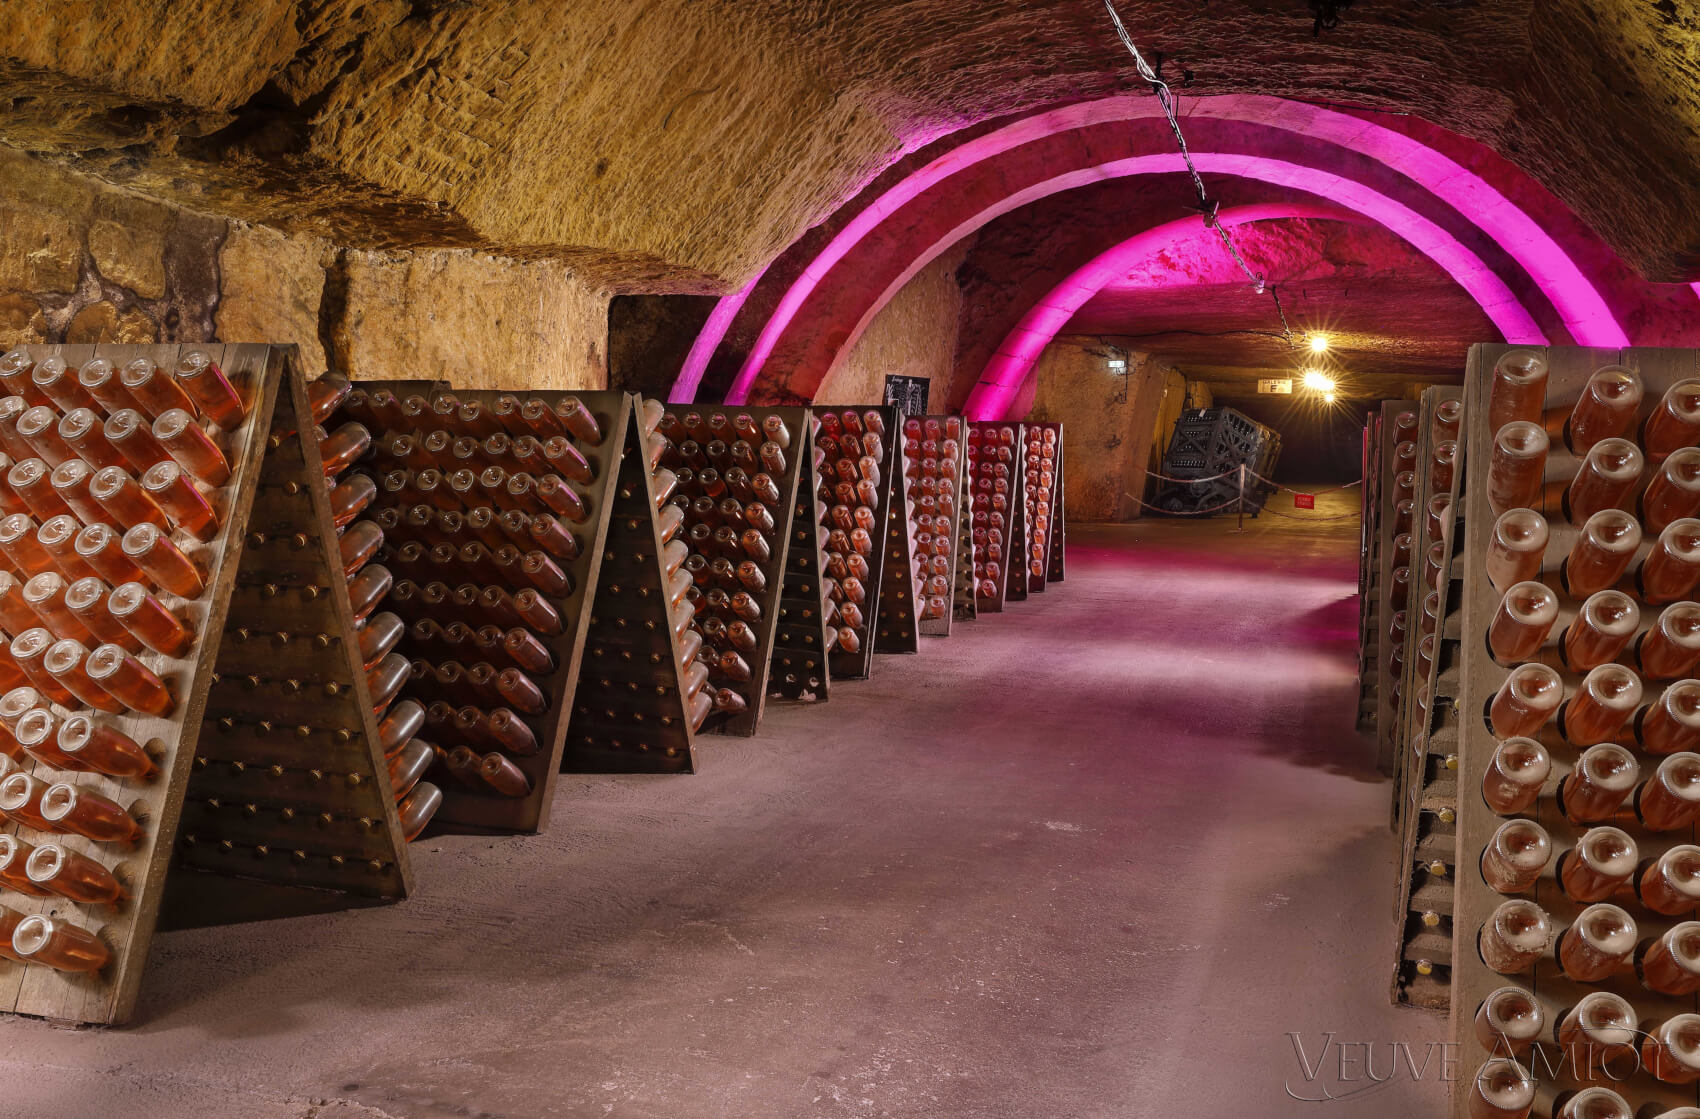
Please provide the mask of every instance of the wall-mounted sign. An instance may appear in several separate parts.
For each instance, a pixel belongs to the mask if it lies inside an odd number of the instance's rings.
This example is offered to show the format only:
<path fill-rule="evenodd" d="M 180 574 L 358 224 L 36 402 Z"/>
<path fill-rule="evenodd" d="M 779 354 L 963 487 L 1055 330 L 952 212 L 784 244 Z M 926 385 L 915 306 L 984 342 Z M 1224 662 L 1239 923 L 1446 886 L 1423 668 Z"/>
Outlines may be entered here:
<path fill-rule="evenodd" d="M 1291 395 L 1293 391 L 1293 379 L 1259 379 L 1257 390 L 1259 394 L 1278 394 Z"/>
<path fill-rule="evenodd" d="M 930 392 L 930 383 L 929 379 L 897 375 L 887 375 L 885 379 L 884 404 L 896 406 L 902 416 L 923 416 L 927 414 Z"/>

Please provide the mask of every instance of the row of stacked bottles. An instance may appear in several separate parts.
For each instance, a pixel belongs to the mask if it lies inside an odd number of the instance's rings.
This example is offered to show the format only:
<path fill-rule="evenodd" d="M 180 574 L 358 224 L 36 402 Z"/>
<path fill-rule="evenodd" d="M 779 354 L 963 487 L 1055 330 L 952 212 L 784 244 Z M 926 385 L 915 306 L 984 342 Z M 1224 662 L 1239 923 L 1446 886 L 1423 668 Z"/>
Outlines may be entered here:
<path fill-rule="evenodd" d="M 1415 470 L 1452 468 L 1451 515 L 1436 476 L 1421 516 L 1435 521 L 1429 554 L 1409 556 L 1415 596 L 1442 592 L 1427 635 L 1408 619 L 1403 649 L 1428 663 L 1404 666 L 1403 687 L 1429 690 L 1407 700 L 1412 763 L 1400 809 L 1408 835 L 1427 836 L 1401 923 L 1427 919 L 1450 942 L 1451 956 L 1427 961 L 1447 985 L 1454 1042 L 1463 1056 L 1450 1107 L 1455 1117 L 1658 1119 L 1700 1116 L 1700 923 L 1693 918 L 1700 899 L 1700 679 L 1700 604 L 1693 601 L 1700 570 L 1700 394 L 1692 351 L 1476 348 L 1471 351 L 1456 458 L 1418 452 Z M 1426 799 L 1449 768 L 1455 808 Z"/>
<path fill-rule="evenodd" d="M 945 622 L 977 537 L 1022 519 L 1019 425 L 976 430 L 959 417 L 918 418 L 912 433 L 892 409 L 741 409 L 667 405 L 618 393 L 469 391 L 434 382 L 307 381 L 287 346 L 25 347 L 0 361 L 0 959 L 6 1009 L 60 1019 L 120 1022 L 132 1012 L 153 928 L 315 911 L 341 898 L 401 899 L 412 886 L 406 843 L 429 831 L 531 832 L 543 827 L 559 771 L 690 771 L 698 732 L 753 733 L 766 698 L 824 700 L 831 678 L 866 676 L 874 649 L 906 625 Z M 968 455 L 979 441 L 998 459 L 975 508 Z M 1061 522 L 1057 498 L 1033 513 Z"/>

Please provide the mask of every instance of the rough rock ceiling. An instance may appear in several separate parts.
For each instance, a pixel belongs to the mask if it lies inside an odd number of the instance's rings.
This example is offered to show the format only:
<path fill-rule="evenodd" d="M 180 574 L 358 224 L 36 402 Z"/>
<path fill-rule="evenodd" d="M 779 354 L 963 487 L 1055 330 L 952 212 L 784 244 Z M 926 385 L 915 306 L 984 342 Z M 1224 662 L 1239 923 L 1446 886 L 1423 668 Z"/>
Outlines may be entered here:
<path fill-rule="evenodd" d="M 1039 104 L 1140 88 L 1094 0 L 651 0 L 534 0 L 483 5 L 452 0 L 143 0 L 93 5 L 77 0 L 8 0 L 0 10 L 0 140 L 194 206 L 368 245 L 460 244 L 570 260 L 593 278 L 626 290 L 721 291 L 736 287 L 900 153 L 955 126 Z M 1339 30 L 1313 38 L 1304 0 L 1123 0 L 1122 13 L 1140 41 L 1196 74 L 1191 93 L 1260 92 L 1407 110 L 1488 144 L 1524 164 L 1652 280 L 1700 279 L 1700 13 L 1677 0 L 1371 0 L 1352 7 Z"/>
<path fill-rule="evenodd" d="M 1191 378 L 1215 382 L 1290 375 L 1302 366 L 1323 365 L 1354 395 L 1400 395 L 1404 381 L 1459 381 L 1468 346 L 1500 337 L 1489 319 L 1463 289 L 1427 258 L 1381 227 L 1340 221 L 1296 219 L 1243 225 L 1236 233 L 1237 244 L 1256 267 L 1284 279 L 1278 289 L 1288 321 L 1296 332 L 1325 331 L 1332 344 L 1326 359 L 1314 360 L 1307 351 L 1294 352 L 1280 335 L 1279 319 L 1270 296 L 1255 294 L 1217 243 L 1204 235 L 1166 249 L 1087 302 L 1065 328 L 1067 333 L 1124 337 L 1180 366 Z"/>

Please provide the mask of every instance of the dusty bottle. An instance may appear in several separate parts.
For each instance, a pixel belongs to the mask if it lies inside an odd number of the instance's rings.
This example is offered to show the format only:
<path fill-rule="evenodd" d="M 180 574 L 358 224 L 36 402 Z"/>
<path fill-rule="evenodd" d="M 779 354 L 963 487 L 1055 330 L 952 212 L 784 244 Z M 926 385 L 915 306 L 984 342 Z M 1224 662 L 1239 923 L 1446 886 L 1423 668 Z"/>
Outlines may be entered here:
<path fill-rule="evenodd" d="M 107 600 L 107 606 L 111 616 L 140 643 L 157 652 L 174 657 L 184 657 L 193 646 L 194 632 L 140 583 L 132 581 L 121 585 L 112 591 Z"/>
<path fill-rule="evenodd" d="M 1641 443 L 1652 460 L 1657 462 L 1676 451 L 1700 444 L 1700 380 L 1689 379 L 1676 383 L 1666 390 L 1659 404 L 1645 422 L 1642 431 Z"/>
<path fill-rule="evenodd" d="M 499 753 L 492 752 L 483 756 L 479 764 L 479 775 L 491 790 L 503 796 L 518 798 L 528 795 L 531 789 L 530 781 L 514 762 Z"/>
<path fill-rule="evenodd" d="M 212 540 L 219 530 L 219 520 L 208 500 L 188 478 L 178 463 L 169 461 L 156 464 L 145 472 L 140 479 L 141 487 L 159 506 L 180 530 L 203 542 Z"/>
<path fill-rule="evenodd" d="M 1593 444 L 1566 492 L 1566 504 L 1571 521 L 1578 524 L 1601 510 L 1619 507 L 1627 503 L 1641 477 L 1644 467 L 1644 457 L 1633 443 L 1625 439 L 1609 438 Z"/>
<path fill-rule="evenodd" d="M 1552 927 L 1548 915 L 1537 903 L 1526 899 L 1514 898 L 1502 902 L 1484 923 L 1479 935 L 1480 953 L 1485 963 L 1497 973 L 1508 975 L 1527 971 L 1546 955 L 1552 944 Z"/>
<path fill-rule="evenodd" d="M 1500 815 L 1515 815 L 1528 812 L 1537 799 L 1551 770 L 1551 760 L 1546 748 L 1532 738 L 1514 737 L 1499 743 L 1483 777 L 1482 798 L 1494 812 Z"/>
<path fill-rule="evenodd" d="M 1516 584 L 1505 593 L 1489 626 L 1488 643 L 1494 657 L 1503 664 L 1512 664 L 1534 659 L 1558 618 L 1559 604 L 1557 595 L 1544 585 L 1532 581 Z"/>
<path fill-rule="evenodd" d="M 1652 911 L 1667 916 L 1678 916 L 1691 913 L 1700 902 L 1700 846 L 1678 845 L 1667 850 L 1642 873 L 1638 883 L 1638 894 L 1643 904 Z"/>
<path fill-rule="evenodd" d="M 1663 755 L 1700 748 L 1700 680 L 1687 679 L 1670 684 L 1647 709 L 1640 720 L 1639 735 L 1642 748 L 1651 753 Z"/>
<path fill-rule="evenodd" d="M 1665 757 L 1653 774 L 1635 793 L 1635 807 L 1637 814 L 1648 829 L 1655 832 L 1670 831 L 1692 826 L 1700 816 L 1700 754 L 1683 751 Z"/>
<path fill-rule="evenodd" d="M 57 843 L 47 843 L 35 848 L 25 862 L 25 871 L 31 881 L 48 893 L 85 904 L 96 905 L 113 905 L 124 896 L 124 888 L 108 869 L 94 860 L 72 851 Z"/>
<path fill-rule="evenodd" d="M 43 405 L 27 409 L 18 418 L 15 429 L 17 433 L 49 467 L 54 467 L 80 456 L 58 431 L 60 414 L 51 407 Z"/>
<path fill-rule="evenodd" d="M 1533 737 L 1556 712 L 1563 699 L 1563 683 L 1557 672 L 1545 664 L 1527 663 L 1512 670 L 1491 703 L 1489 713 L 1490 726 L 1496 738 Z"/>
<path fill-rule="evenodd" d="M 122 554 L 136 565 L 155 586 L 184 598 L 197 598 L 205 590 L 205 578 L 197 564 L 187 556 L 155 525 L 143 522 L 125 532 L 121 541 Z"/>
<path fill-rule="evenodd" d="M 1545 468 L 1549 449 L 1549 438 L 1537 423 L 1519 421 L 1510 423 L 1498 430 L 1494 440 L 1488 477 L 1487 491 L 1490 508 L 1497 514 L 1516 508 L 1537 506 L 1540 502 Z"/>
<path fill-rule="evenodd" d="M 102 523 L 108 519 L 106 512 L 90 493 L 88 488 L 96 469 L 80 458 L 63 464 L 53 470 L 49 476 L 49 483 L 54 493 L 72 512 L 78 528 L 86 524 Z M 22 498 L 15 495 L 17 508 L 8 508 L 6 512 L 31 511 Z"/>
<path fill-rule="evenodd" d="M 167 685 L 141 662 L 117 645 L 102 645 L 90 653 L 85 663 L 85 671 L 97 684 L 130 709 L 159 717 L 165 717 L 173 710 L 175 702 Z"/>
<path fill-rule="evenodd" d="M 1507 352 L 1496 362 L 1490 389 L 1488 411 L 1488 430 L 1497 431 L 1505 424 L 1515 421 L 1540 423 L 1545 401 L 1548 367 L 1544 356 L 1534 350 L 1520 349 Z"/>
<path fill-rule="evenodd" d="M 1614 589 L 1593 593 L 1583 604 L 1576 618 L 1566 630 L 1563 645 L 1565 662 L 1573 671 L 1586 672 L 1600 665 L 1617 660 L 1634 636 L 1640 624 L 1640 610 L 1632 598 Z"/>
<path fill-rule="evenodd" d="M 14 464 L 5 476 L 5 485 L 33 516 L 44 521 L 60 515 L 73 515 L 74 511 L 60 492 L 52 487 L 52 469 L 40 458 L 27 458 Z"/>
<path fill-rule="evenodd" d="M 1550 533 L 1546 520 L 1539 513 L 1527 508 L 1514 508 L 1497 516 L 1484 558 L 1487 574 L 1494 587 L 1503 592 L 1516 583 L 1535 579 L 1539 574 Z"/>
<path fill-rule="evenodd" d="M 1629 914 L 1617 906 L 1598 902 L 1583 910 L 1572 925 L 1559 935 L 1558 958 L 1565 975 L 1578 982 L 1595 983 L 1606 978 L 1627 962 L 1636 945 L 1637 926 Z M 1565 1044 L 1561 1029 L 1560 1043 Z"/>
<path fill-rule="evenodd" d="M 1634 875 L 1639 854 L 1636 842 L 1625 832 L 1615 827 L 1594 827 L 1584 833 L 1576 847 L 1560 856 L 1558 877 L 1563 890 L 1574 902 L 1591 903 L 1607 899 Z"/>
<path fill-rule="evenodd" d="M 1582 752 L 1573 770 L 1560 783 L 1558 794 L 1561 807 L 1566 817 L 1574 822 L 1593 823 L 1609 819 L 1632 793 L 1640 777 L 1639 764 L 1628 750 L 1614 743 L 1599 743 Z"/>
<path fill-rule="evenodd" d="M 78 458 L 96 468 L 127 465 L 127 460 L 104 436 L 102 419 L 92 409 L 81 408 L 68 412 L 58 423 L 57 432 L 66 444 L 76 452 Z"/>
<path fill-rule="evenodd" d="M 1613 585 L 1621 579 L 1641 542 L 1640 524 L 1627 513 L 1613 509 L 1594 513 L 1584 525 L 1564 564 L 1564 578 L 1570 593 L 1583 598 Z"/>
<path fill-rule="evenodd" d="M 1481 872 L 1483 879 L 1490 888 L 1505 894 L 1520 893 L 1531 888 L 1551 858 L 1552 850 L 1551 841 L 1545 830 L 1534 821 L 1520 818 L 1507 821 L 1501 825 L 1483 851 L 1481 858 Z"/>
<path fill-rule="evenodd" d="M 1568 443 L 1577 454 L 1583 454 L 1603 440 L 1628 437 L 1633 431 L 1644 391 L 1638 374 L 1623 366 L 1606 366 L 1596 371 L 1586 384 L 1566 423 Z"/>
<path fill-rule="evenodd" d="M 1530 991 L 1518 986 L 1504 986 L 1490 992 L 1479 1007 L 1475 1019 L 1476 1036 L 1483 1048 L 1497 1057 L 1516 1057 L 1526 1053 L 1544 1032 L 1545 1015 L 1540 1003 Z"/>

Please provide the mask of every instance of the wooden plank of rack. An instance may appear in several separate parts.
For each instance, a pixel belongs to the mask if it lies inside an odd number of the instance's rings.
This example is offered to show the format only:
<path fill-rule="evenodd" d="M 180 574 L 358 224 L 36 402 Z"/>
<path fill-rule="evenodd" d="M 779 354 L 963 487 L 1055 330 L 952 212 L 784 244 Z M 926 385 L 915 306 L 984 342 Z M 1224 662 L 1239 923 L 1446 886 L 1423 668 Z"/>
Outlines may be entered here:
<path fill-rule="evenodd" d="M 556 668 L 550 675 L 532 677 L 549 702 L 542 716 L 522 716 L 539 742 L 536 755 L 506 755 L 525 775 L 531 788 L 525 797 L 512 798 L 467 787 L 437 768 L 443 803 L 429 825 L 429 833 L 537 833 L 547 825 L 559 772 L 566 768 L 565 745 L 580 676 L 590 609 L 599 583 L 620 445 L 617 434 L 627 426 L 633 406 L 632 398 L 621 392 L 511 389 L 462 389 L 444 381 L 359 381 L 358 387 L 368 390 L 388 389 L 399 397 L 415 394 L 431 399 L 448 392 L 464 403 L 477 402 L 487 410 L 500 395 L 542 400 L 552 407 L 569 395 L 581 401 L 594 417 L 604 435 L 599 443 L 590 446 L 575 437 L 571 441 L 591 466 L 594 481 L 587 487 L 573 486 L 583 499 L 590 517 L 579 536 L 579 553 L 572 561 L 556 561 L 569 579 L 568 596 L 552 600 L 564 622 L 563 634 L 537 636 L 553 656 Z M 398 648 L 406 655 L 411 641 L 405 636 Z M 449 749 L 456 743 L 439 741 L 438 745 Z"/>
<path fill-rule="evenodd" d="M 1383 404 L 1384 441 L 1381 472 L 1383 489 L 1382 514 L 1378 528 L 1378 619 L 1376 680 L 1378 689 L 1376 724 L 1376 767 L 1383 773 L 1392 773 L 1396 729 L 1395 700 L 1392 673 L 1393 647 L 1388 633 L 1394 612 L 1400 607 L 1393 602 L 1393 547 L 1397 526 L 1396 506 L 1399 500 L 1395 479 L 1396 448 L 1395 421 L 1399 416 L 1416 413 L 1416 403 L 1408 401 L 1388 401 Z M 1418 558 L 1413 556 L 1411 562 L 1415 566 Z M 1413 510 L 1413 525 L 1417 515 Z"/>
<path fill-rule="evenodd" d="M 411 891 L 411 873 L 352 614 L 317 439 L 298 419 L 310 413 L 305 379 L 291 360 L 277 396 L 267 448 L 207 705 L 208 734 L 203 735 L 186 797 L 171 898 L 173 927 L 253 919 L 260 890 L 229 890 L 229 876 L 265 884 L 279 914 L 322 910 L 325 902 L 289 896 L 299 891 L 335 891 L 395 901 Z"/>
<path fill-rule="evenodd" d="M 802 424 L 797 453 L 800 461 L 799 476 L 788 535 L 783 539 L 784 575 L 766 691 L 768 699 L 801 702 L 823 702 L 831 697 L 822 580 L 824 568 L 819 476 L 811 416 Z"/>
<path fill-rule="evenodd" d="M 969 425 L 965 422 L 963 426 L 964 437 L 961 452 L 961 484 L 957 501 L 955 567 L 953 578 L 952 611 L 954 621 L 973 621 L 978 619 L 976 566 L 983 560 L 973 539 L 972 484 L 973 459 L 969 456 L 966 436 Z"/>
<path fill-rule="evenodd" d="M 603 540 L 602 567 L 585 637 L 585 661 L 575 698 L 564 764 L 576 772 L 691 772 L 694 768 L 694 732 L 690 723 L 679 647 L 672 637 L 672 615 L 668 607 L 654 479 L 647 467 L 639 419 L 634 407 L 627 407 L 621 424 L 609 433 L 620 453 L 610 503 L 611 514 Z"/>
<path fill-rule="evenodd" d="M 1373 731 L 1379 702 L 1379 691 L 1375 677 L 1379 661 L 1378 589 L 1379 585 L 1379 524 L 1382 513 L 1380 498 L 1380 412 L 1372 412 L 1366 420 L 1361 497 L 1362 518 L 1359 575 L 1359 675 L 1357 726 L 1360 730 Z"/>
<path fill-rule="evenodd" d="M 1457 625 L 1448 633 L 1444 620 L 1458 609 L 1453 558 L 1461 546 L 1460 518 L 1447 514 L 1439 538 L 1448 544 L 1444 566 L 1438 577 L 1435 655 L 1426 671 L 1419 671 L 1417 649 L 1424 634 L 1425 602 L 1430 587 L 1413 582 L 1406 617 L 1420 620 L 1408 629 L 1403 694 L 1411 700 L 1402 706 L 1394 800 L 1394 827 L 1401 840 L 1401 857 L 1396 866 L 1396 927 L 1399 933 L 1391 986 L 1393 1001 L 1444 1012 L 1450 1003 L 1452 880 L 1431 877 L 1426 868 L 1436 860 L 1454 865 L 1457 795 L 1456 772 L 1456 735 Z M 1430 497 L 1434 415 L 1441 402 L 1462 399 L 1461 389 L 1442 385 L 1424 392 L 1419 426 L 1418 471 L 1413 553 L 1426 556 L 1432 542 L 1426 506 Z M 1448 492 L 1453 512 L 1458 508 L 1466 459 L 1460 449 Z M 1431 699 L 1425 716 L 1415 701 L 1425 688 Z"/>
<path fill-rule="evenodd" d="M 1551 953 L 1529 973 L 1511 979 L 1492 972 L 1481 960 L 1477 946 L 1480 928 L 1503 898 L 1484 883 L 1478 870 L 1481 853 L 1501 822 L 1476 793 L 1496 745 L 1484 712 L 1509 671 L 1493 661 L 1482 638 L 1500 599 L 1485 576 L 1485 554 L 1494 519 L 1486 500 L 1486 482 L 1492 439 L 1486 409 L 1494 362 L 1513 347 L 1544 351 L 1549 365 L 1546 411 L 1548 431 L 1554 434 L 1547 461 L 1542 511 L 1552 530 L 1540 580 L 1560 595 L 1560 616 L 1538 660 L 1554 667 L 1565 681 L 1567 696 L 1574 694 L 1578 678 L 1557 657 L 1558 636 L 1576 615 L 1577 602 L 1566 594 L 1558 577 L 1560 564 L 1579 534 L 1566 520 L 1558 499 L 1580 463 L 1556 434 L 1592 373 L 1602 365 L 1620 363 L 1639 369 L 1644 384 L 1643 417 L 1657 406 L 1666 387 L 1700 373 L 1700 352 L 1689 350 L 1546 348 L 1492 344 L 1471 348 L 1465 390 L 1469 477 L 1465 487 L 1465 548 L 1461 556 L 1463 600 L 1459 702 L 1459 789 L 1451 1026 L 1459 1057 L 1459 1075 L 1452 1088 L 1451 1115 L 1466 1119 L 1473 1074 L 1487 1055 L 1476 1040 L 1472 1019 L 1490 990 L 1512 981 L 1533 991 L 1553 1024 L 1589 990 L 1608 989 L 1631 1002 L 1643 1024 L 1697 1009 L 1696 997 L 1672 998 L 1646 990 L 1627 969 L 1599 984 L 1578 984 L 1562 975 Z M 1548 912 L 1556 933 L 1570 924 L 1581 909 L 1559 889 L 1554 875 L 1558 857 L 1580 834 L 1557 810 L 1554 792 L 1579 753 L 1559 735 L 1551 721 L 1538 736 L 1553 757 L 1553 770 L 1532 815 L 1553 837 L 1554 857 L 1534 889 L 1534 900 Z M 1597 1081 L 1626 1097 L 1635 1113 L 1700 1104 L 1696 1087 L 1661 1084 L 1639 1068 L 1621 1079 Z M 1643 860 L 1656 858 L 1673 845 L 1694 842 L 1696 828 L 1649 834 L 1627 808 L 1609 822 L 1634 837 Z M 1581 1085 L 1548 1042 L 1543 1068 L 1534 1113 L 1548 1114 L 1556 1095 Z M 1675 921 L 1643 909 L 1629 893 L 1613 897 L 1635 917 L 1642 941 L 1663 934 Z M 1657 609 L 1643 607 L 1642 630 L 1656 620 Z M 1639 600 L 1631 573 L 1618 587 Z M 1643 703 L 1657 701 L 1659 684 L 1649 685 Z M 1647 541 L 1629 569 L 1633 573 L 1651 546 Z M 1646 776 L 1654 759 L 1636 750 Z"/>
<path fill-rule="evenodd" d="M 919 651 L 918 630 L 920 591 L 912 531 L 913 517 L 906 476 L 907 460 L 902 432 L 894 432 L 894 476 L 885 523 L 886 529 L 880 542 L 885 570 L 878 613 L 872 621 L 874 652 L 884 654 L 914 653 Z"/>
<path fill-rule="evenodd" d="M 272 398 L 281 377 L 283 355 L 265 346 L 132 347 L 102 346 L 25 347 L 38 359 L 57 352 L 75 369 L 99 354 L 119 367 L 139 356 L 151 356 L 172 368 L 181 349 L 201 349 L 224 369 L 254 402 L 242 426 L 222 441 L 232 467 L 232 480 L 209 497 L 223 522 L 211 543 L 192 546 L 184 536 L 177 540 L 208 571 L 208 588 L 194 601 L 161 593 L 160 599 L 198 632 L 198 640 L 186 658 L 169 658 L 144 649 L 138 658 L 171 685 L 179 701 L 169 718 L 156 718 L 133 712 L 100 719 L 153 751 L 161 770 L 152 782 L 77 773 L 72 782 L 124 804 L 146 826 L 142 839 L 109 868 L 124 882 L 129 896 L 115 908 L 89 907 L 57 898 L 26 898 L 7 892 L 6 904 L 21 912 L 58 916 L 97 934 L 111 951 L 111 963 L 96 975 L 65 973 L 8 961 L 0 962 L 0 1009 L 58 1020 L 115 1024 L 127 1021 L 134 1009 L 171 862 L 175 837 L 242 545 L 243 533 L 257 480 Z M 109 865 L 114 852 L 75 835 L 55 838 L 68 848 Z M 44 764 L 25 762 L 22 767 L 51 782 L 70 776 Z M 17 823 L 4 828 L 17 834 Z"/>

